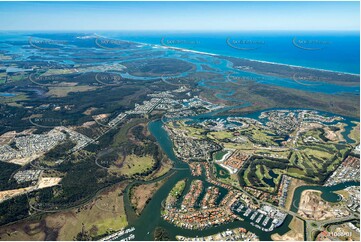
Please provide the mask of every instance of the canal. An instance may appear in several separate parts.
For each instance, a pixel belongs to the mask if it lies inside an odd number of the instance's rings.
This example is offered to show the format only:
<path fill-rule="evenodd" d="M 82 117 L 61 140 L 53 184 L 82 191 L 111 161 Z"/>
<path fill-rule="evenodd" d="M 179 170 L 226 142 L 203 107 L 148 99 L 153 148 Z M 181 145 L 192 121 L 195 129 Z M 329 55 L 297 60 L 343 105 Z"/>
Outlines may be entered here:
<path fill-rule="evenodd" d="M 158 190 L 139 216 L 135 214 L 130 202 L 129 195 L 130 188 L 136 183 L 147 183 L 155 181 L 144 182 L 135 181 L 128 186 L 124 194 L 124 201 L 129 227 L 135 227 L 134 235 L 136 240 L 153 240 L 154 232 L 157 227 L 161 227 L 166 230 L 171 240 L 175 240 L 175 235 L 180 235 L 190 237 L 199 237 L 211 235 L 229 229 L 242 227 L 257 234 L 261 240 L 271 240 L 271 234 L 278 233 L 282 235 L 290 230 L 288 226 L 292 219 L 292 215 L 288 215 L 283 224 L 271 232 L 265 232 L 256 228 L 246 221 L 236 221 L 216 227 L 212 227 L 204 230 L 190 230 L 177 227 L 163 220 L 161 216 L 162 205 L 171 190 L 178 181 L 183 179 L 187 179 L 187 188 L 194 177 L 192 177 L 188 164 L 178 159 L 173 151 L 173 144 L 167 133 L 162 127 L 163 123 L 160 119 L 149 123 L 149 130 L 156 139 L 161 148 L 173 163 L 173 169 L 160 179 L 166 179 L 164 185 Z M 297 207 L 303 190 L 312 189 L 322 191 L 322 198 L 333 203 L 339 201 L 339 196 L 333 192 L 352 185 L 360 185 L 356 183 L 347 183 L 329 187 L 317 186 L 304 186 L 298 187 L 295 191 L 292 204 L 296 205 L 291 207 L 292 212 L 297 212 Z M 206 179 L 204 174 L 202 177 L 198 178 L 204 182 L 205 187 L 210 186 Z M 223 188 L 219 187 L 223 197 L 226 193 Z M 202 119 L 205 116 L 201 115 Z"/>

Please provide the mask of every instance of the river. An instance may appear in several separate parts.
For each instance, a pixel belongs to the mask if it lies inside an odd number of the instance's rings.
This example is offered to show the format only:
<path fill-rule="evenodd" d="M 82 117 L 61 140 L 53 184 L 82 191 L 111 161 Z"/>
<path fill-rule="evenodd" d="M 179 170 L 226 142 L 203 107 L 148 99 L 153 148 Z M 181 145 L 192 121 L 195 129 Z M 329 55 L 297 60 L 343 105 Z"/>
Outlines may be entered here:
<path fill-rule="evenodd" d="M 171 171 L 159 179 L 165 178 L 166 182 L 162 186 L 155 194 L 143 211 L 140 216 L 136 215 L 130 204 L 129 197 L 129 191 L 133 183 L 150 183 L 146 182 L 135 181 L 127 187 L 124 197 L 124 201 L 129 227 L 135 227 L 134 235 L 136 240 L 153 240 L 154 231 L 156 227 L 161 227 L 165 229 L 169 235 L 171 240 L 175 240 L 175 236 L 179 235 L 191 237 L 202 236 L 206 236 L 234 228 L 242 227 L 257 234 L 261 240 L 271 240 L 271 234 L 276 233 L 282 235 L 290 230 L 288 226 L 292 219 L 292 215 L 288 215 L 282 226 L 278 227 L 269 233 L 260 230 L 252 226 L 246 221 L 237 221 L 203 230 L 190 230 L 177 227 L 163 220 L 161 217 L 162 204 L 175 184 L 180 180 L 187 178 L 187 187 L 191 183 L 192 177 L 188 165 L 177 158 L 173 151 L 172 142 L 166 131 L 163 129 L 161 120 L 149 122 L 149 130 L 156 139 L 158 143 L 169 159 L 171 159 L 174 165 Z M 338 195 L 333 192 L 355 184 L 342 184 L 330 187 L 316 186 L 302 186 L 297 188 L 294 194 L 293 203 L 298 204 L 302 191 L 309 189 L 319 190 L 323 192 L 322 196 L 325 200 L 333 202 L 338 201 Z M 204 188 L 211 185 L 205 180 L 205 176 L 198 178 L 204 182 Z M 223 188 L 219 187 L 224 197 L 226 192 Z M 291 210 L 295 212 L 297 209 L 294 205 Z M 202 115 L 203 118 L 207 115 Z"/>

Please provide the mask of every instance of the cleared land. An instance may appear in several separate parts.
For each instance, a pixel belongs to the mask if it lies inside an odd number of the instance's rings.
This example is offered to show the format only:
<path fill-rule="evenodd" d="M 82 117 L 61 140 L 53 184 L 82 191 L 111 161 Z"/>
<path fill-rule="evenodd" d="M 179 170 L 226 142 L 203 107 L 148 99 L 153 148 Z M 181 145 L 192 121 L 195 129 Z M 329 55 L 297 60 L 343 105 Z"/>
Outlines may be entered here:
<path fill-rule="evenodd" d="M 341 210 L 341 203 L 332 203 L 324 201 L 321 197 L 321 191 L 311 190 L 304 190 L 301 195 L 301 200 L 299 204 L 298 212 L 303 218 L 308 219 L 317 220 L 317 221 L 330 219 L 334 219 L 336 216 L 335 212 L 334 207 L 338 207 L 339 209 L 337 213 L 342 213 L 348 215 L 346 212 Z"/>
<path fill-rule="evenodd" d="M 152 198 L 153 196 L 159 188 L 163 185 L 166 180 L 167 179 L 163 179 L 163 180 L 154 183 L 146 184 L 142 184 L 133 186 L 131 192 L 130 191 L 131 196 L 130 200 L 135 211 L 139 216 L 147 204 Z"/>
<path fill-rule="evenodd" d="M 0 202 L 6 199 L 10 199 L 11 198 L 28 192 L 34 190 L 50 187 L 54 186 L 59 184 L 62 179 L 63 178 L 53 177 L 41 177 L 38 182 L 36 186 L 31 186 L 23 188 L 8 190 L 0 191 Z"/>
<path fill-rule="evenodd" d="M 115 165 L 110 167 L 110 172 L 117 172 L 126 175 L 130 176 L 139 173 L 139 174 L 148 170 L 151 169 L 155 162 L 153 158 L 151 156 L 147 156 L 141 157 L 134 155 L 128 155 L 121 164 L 121 168 L 119 168 Z"/>
<path fill-rule="evenodd" d="M 10 190 L 0 191 L 0 202 L 6 199 L 8 199 L 15 196 L 25 193 L 30 190 L 34 189 L 36 187 L 32 186 L 30 187 L 22 188 Z"/>
<path fill-rule="evenodd" d="M 49 87 L 49 91 L 47 93 L 48 96 L 61 97 L 65 97 L 71 93 L 81 92 L 85 92 L 97 89 L 97 87 L 85 86 L 62 86 L 60 87 Z"/>
<path fill-rule="evenodd" d="M 54 186 L 59 184 L 62 179 L 63 178 L 51 177 L 41 177 L 38 183 L 38 189 Z"/>

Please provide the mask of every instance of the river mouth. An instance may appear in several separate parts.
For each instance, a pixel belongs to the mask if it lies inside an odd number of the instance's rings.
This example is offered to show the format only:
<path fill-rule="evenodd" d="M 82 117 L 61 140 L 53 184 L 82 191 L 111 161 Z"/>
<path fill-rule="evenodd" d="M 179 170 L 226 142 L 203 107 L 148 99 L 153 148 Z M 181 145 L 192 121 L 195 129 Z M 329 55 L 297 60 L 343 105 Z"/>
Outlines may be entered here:
<path fill-rule="evenodd" d="M 257 116 L 256 110 L 275 107 L 281 107 L 287 109 L 291 107 L 302 107 L 317 108 L 357 116 L 355 101 L 359 95 L 358 80 L 352 82 L 356 85 L 339 82 L 326 82 L 327 73 L 322 74 L 326 79 L 319 78 L 320 72 L 299 66 L 284 66 L 260 61 L 250 60 L 245 55 L 242 61 L 227 57 L 226 53 L 215 55 L 205 53 L 183 50 L 177 51 L 153 45 L 144 45 L 133 42 L 125 51 L 100 50 L 93 45 L 94 36 L 82 35 L 75 33 L 64 34 L 74 45 L 55 51 L 39 51 L 28 47 L 27 36 L 23 40 L 25 44 L 16 41 L 5 44 L 4 54 L 11 54 L 12 61 L 5 60 L 6 66 L 26 66 L 25 62 L 29 61 L 29 67 L 34 64 L 39 66 L 32 70 L 36 76 L 46 69 L 60 69 L 55 72 L 49 72 L 50 77 L 42 78 L 37 77 L 35 83 L 27 78 L 27 74 L 16 76 L 27 69 L 1 68 L 0 74 L 6 74 L 6 82 L 9 86 L 0 97 L 5 102 L 17 102 L 18 106 L 9 106 L 10 115 L 6 121 L 16 131 L 24 129 L 29 125 L 40 127 L 34 134 L 42 134 L 57 126 L 77 126 L 92 119 L 90 115 L 93 111 L 97 114 L 104 108 L 111 113 L 109 119 L 119 112 L 133 108 L 134 102 L 143 101 L 144 95 L 156 95 L 163 91 L 167 92 L 186 86 L 184 94 L 173 96 L 178 106 L 174 105 L 175 111 L 182 108 L 181 101 L 184 97 L 189 98 L 198 96 L 217 105 L 227 105 L 227 107 L 219 110 L 207 108 L 188 113 L 202 113 L 196 116 L 186 117 L 193 122 L 212 117 L 230 117 L 238 110 L 252 112 L 247 117 Z M 205 189 L 210 186 L 203 173 L 200 178 L 194 178 L 188 165 L 174 155 L 172 142 L 159 121 L 149 122 L 149 130 L 169 159 L 173 161 L 174 167 L 167 174 L 160 178 L 168 180 L 160 188 L 139 216 L 132 211 L 129 200 L 130 185 L 124 197 L 129 227 L 136 227 L 135 234 L 139 240 L 153 240 L 154 230 L 159 226 L 167 230 L 173 240 L 177 234 L 191 237 L 214 234 L 229 228 L 243 227 L 258 234 L 261 240 L 269 240 L 271 235 L 249 225 L 249 221 L 238 221 L 202 230 L 181 229 L 163 220 L 161 213 L 164 200 L 176 182 L 186 178 L 188 188 L 192 180 L 200 179 L 205 186 L 197 202 L 199 204 Z M 72 77 L 75 66 L 84 78 L 76 78 L 79 88 L 70 87 L 74 92 L 62 91 L 66 97 L 58 97 L 50 95 L 55 88 L 61 89 L 68 85 L 55 84 L 57 77 Z M 109 168 L 107 164 L 113 164 L 117 159 L 112 156 L 100 156 L 95 159 L 96 168 L 103 170 Z M 274 170 L 261 180 L 265 187 L 277 186 L 280 175 Z M 134 62 L 139 64 L 148 62 L 146 69 L 138 73 L 124 70 L 120 65 L 129 65 Z M 112 75 L 93 80 L 94 74 L 111 73 L 114 67 L 120 78 L 125 77 L 125 88 L 117 86 L 122 83 Z M 172 61 L 193 67 L 175 70 L 176 65 L 161 72 L 161 67 Z M 326 200 L 335 201 L 341 199 L 335 192 L 325 190 L 320 196 Z M 289 230 L 288 225 L 293 216 L 288 216 L 284 224 L 273 232 L 283 234 Z M 352 143 L 348 135 L 354 125 L 347 119 L 348 124 L 342 133 L 347 143 Z M 147 115 L 146 120 L 162 115 L 164 109 L 170 115 L 169 109 L 163 108 Z M 49 35 L 50 40 L 60 38 L 63 33 L 41 33 L 38 37 Z M 218 177 L 222 179 L 228 178 L 227 172 L 218 168 Z M 228 191 L 220 189 L 221 194 L 215 204 L 219 204 Z M 109 120 L 105 119 L 98 123 L 96 118 L 96 123 L 106 128 Z M 275 143 L 279 146 L 289 138 L 280 137 Z M 55 167 L 39 165 L 33 169 L 49 169 Z M 126 137 L 131 139 L 137 128 L 131 130 Z M 305 75 L 301 75 L 303 70 L 312 74 L 311 80 Z M 150 62 L 163 58 L 163 64 Z M 287 68 L 293 69 L 292 73 L 284 75 Z M 98 137 L 95 131 L 89 129 L 89 134 Z M 302 173 L 301 169 L 294 168 L 293 173 Z M 49 82 L 48 85 L 41 85 L 37 81 Z M 192 105 L 191 100 L 185 107 L 190 109 Z M 80 43 L 83 38 L 88 40 L 84 45 Z M 260 71 L 262 66 L 268 70 L 273 72 Z M 127 94 L 123 103 L 122 91 Z M 28 116 L 34 112 L 42 116 Z M 82 109 L 90 110 L 88 114 L 84 114 Z M 114 96 L 110 95 L 107 90 L 114 91 Z M 157 70 L 148 69 L 154 64 Z M 21 104 L 23 113 L 17 111 Z M 83 84 L 92 88 L 82 89 Z M 99 147 L 103 147 L 103 139 L 101 139 Z M 203 114 L 204 109 L 213 111 Z M 7 82 L 10 81 L 23 80 L 23 82 Z M 93 91 L 93 87 L 103 90 Z M 20 115 L 12 116 L 13 111 Z M 334 73 L 342 77 L 347 75 Z M 297 196 L 293 201 L 297 205 Z M 255 100 L 261 96 L 265 99 Z M 50 112 L 53 106 L 55 112 Z M 139 86 L 140 92 L 135 91 Z M 90 150 L 96 147 L 91 145 Z M 131 184 L 142 183 L 137 181 Z M 92 195 L 91 190 L 87 195 Z M 14 49 L 14 53 L 9 50 Z"/>

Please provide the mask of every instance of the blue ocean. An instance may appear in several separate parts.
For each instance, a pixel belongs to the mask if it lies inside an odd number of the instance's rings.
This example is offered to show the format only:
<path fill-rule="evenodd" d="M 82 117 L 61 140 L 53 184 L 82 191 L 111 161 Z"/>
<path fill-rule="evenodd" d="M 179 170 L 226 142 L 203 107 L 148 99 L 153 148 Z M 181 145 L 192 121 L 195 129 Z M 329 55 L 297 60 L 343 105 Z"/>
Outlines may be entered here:
<path fill-rule="evenodd" d="M 165 32 L 95 32 L 102 36 L 110 38 L 119 39 L 151 44 L 162 45 L 228 56 L 292 65 L 347 73 L 360 74 L 360 36 L 359 32 L 256 32 L 235 32 L 197 33 Z"/>
<path fill-rule="evenodd" d="M 199 33 L 177 32 L 132 32 L 126 31 L 109 32 L 95 31 L 93 32 L 105 37 L 120 40 L 126 40 L 143 43 L 168 46 L 221 55 L 285 64 L 347 73 L 360 74 L 360 32 L 273 32 L 221 32 L 207 33 L 203 32 Z M 21 40 L 25 40 L 30 33 L 18 32 L 3 32 L 0 36 L 0 40 L 12 41 Z"/>

